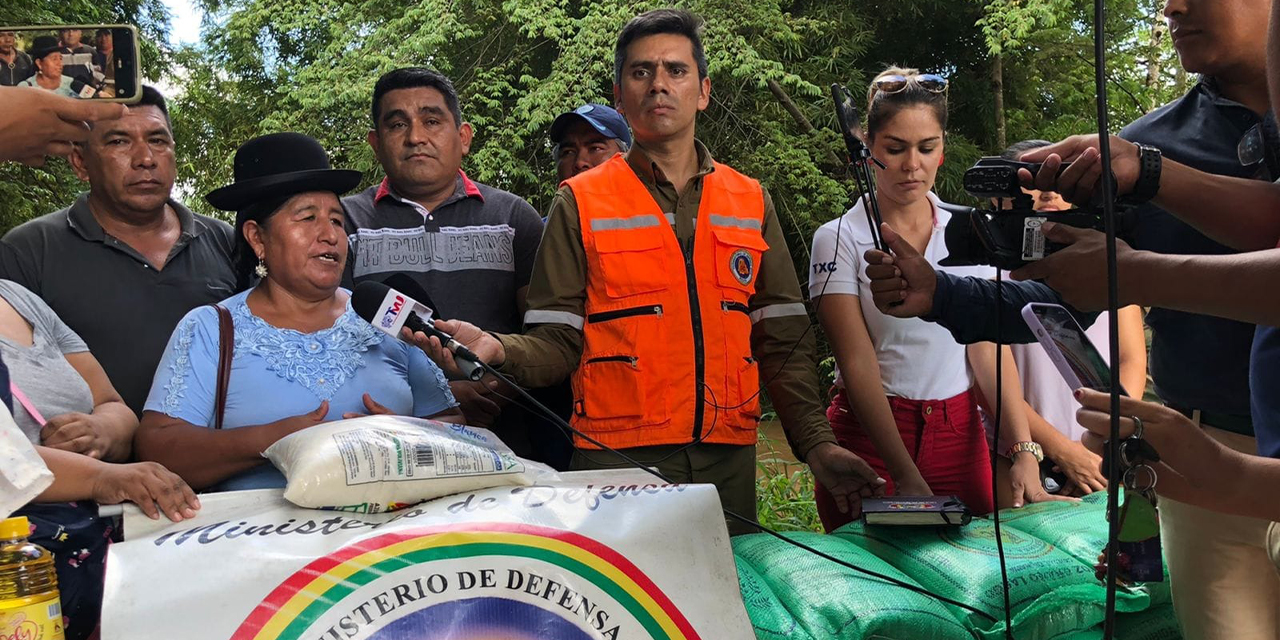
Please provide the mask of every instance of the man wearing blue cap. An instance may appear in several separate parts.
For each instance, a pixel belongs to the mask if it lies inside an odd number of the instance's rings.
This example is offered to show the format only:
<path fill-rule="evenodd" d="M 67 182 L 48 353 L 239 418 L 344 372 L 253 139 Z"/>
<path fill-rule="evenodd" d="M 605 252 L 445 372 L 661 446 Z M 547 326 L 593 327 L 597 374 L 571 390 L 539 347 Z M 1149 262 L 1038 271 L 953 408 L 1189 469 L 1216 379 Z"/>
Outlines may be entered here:
<path fill-rule="evenodd" d="M 557 184 L 604 163 L 617 154 L 628 152 L 632 142 L 631 133 L 624 117 L 612 107 L 600 104 L 586 104 L 556 117 L 550 129 L 550 138 L 556 146 L 554 153 L 557 171 Z M 558 469 L 568 468 L 573 450 L 571 440 L 560 435 L 560 426 L 534 416 L 527 424 L 536 452 L 536 459 L 543 461 Z M 565 378 L 561 383 L 532 391 L 535 398 L 567 420 L 571 417 L 572 392 L 569 380 Z"/>
<path fill-rule="evenodd" d="M 555 154 L 559 181 L 563 181 L 603 163 L 618 153 L 626 152 L 631 147 L 631 136 L 626 120 L 613 108 L 599 104 L 586 104 L 572 111 L 561 114 L 553 123 L 550 130 L 551 141 L 556 144 Z"/>

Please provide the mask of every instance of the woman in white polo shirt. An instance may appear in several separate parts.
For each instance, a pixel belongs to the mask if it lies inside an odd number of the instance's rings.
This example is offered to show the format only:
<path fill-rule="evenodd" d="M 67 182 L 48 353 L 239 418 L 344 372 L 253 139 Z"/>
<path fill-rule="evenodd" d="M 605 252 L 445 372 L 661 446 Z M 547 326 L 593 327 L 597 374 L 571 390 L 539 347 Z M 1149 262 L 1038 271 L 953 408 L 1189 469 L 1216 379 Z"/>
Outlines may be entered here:
<path fill-rule="evenodd" d="M 862 200 L 848 213 L 823 225 L 815 235 L 809 284 L 810 294 L 836 357 L 838 392 L 827 414 L 840 444 L 861 456 L 888 481 L 887 491 L 895 495 L 958 495 L 975 514 L 992 511 L 989 448 L 976 407 L 994 405 L 994 345 L 961 346 L 943 327 L 917 319 L 898 319 L 883 315 L 874 306 L 861 255 L 873 244 Z M 911 69 L 889 68 L 877 76 L 869 88 L 866 135 L 874 156 L 886 166 L 876 169 L 877 192 L 882 218 L 920 250 L 934 267 L 960 275 L 993 276 L 992 268 L 947 268 L 937 264 L 948 255 L 943 234 L 950 215 L 931 190 L 942 161 L 947 110 L 945 78 Z M 1015 505 L 1049 499 L 1040 484 L 1038 446 L 1031 444 L 1017 375 L 1006 349 L 1002 436 L 1014 461 L 1011 479 Z M 821 498 L 825 492 L 818 490 L 818 511 L 828 532 L 850 520 Z"/>

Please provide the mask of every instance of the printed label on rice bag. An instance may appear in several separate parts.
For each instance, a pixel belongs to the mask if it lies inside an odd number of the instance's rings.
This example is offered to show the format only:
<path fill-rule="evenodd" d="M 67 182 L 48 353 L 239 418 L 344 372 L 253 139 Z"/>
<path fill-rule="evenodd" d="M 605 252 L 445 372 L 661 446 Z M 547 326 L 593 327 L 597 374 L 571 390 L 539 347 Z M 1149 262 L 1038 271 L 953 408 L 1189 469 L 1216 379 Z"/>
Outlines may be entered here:
<path fill-rule="evenodd" d="M 347 485 L 358 485 L 376 482 L 420 480 L 433 478 L 520 473 L 525 467 L 514 455 L 488 448 L 478 443 L 465 442 L 433 433 L 424 433 L 419 436 L 379 429 L 363 429 L 334 434 L 333 438 L 341 455 L 345 471 Z"/>

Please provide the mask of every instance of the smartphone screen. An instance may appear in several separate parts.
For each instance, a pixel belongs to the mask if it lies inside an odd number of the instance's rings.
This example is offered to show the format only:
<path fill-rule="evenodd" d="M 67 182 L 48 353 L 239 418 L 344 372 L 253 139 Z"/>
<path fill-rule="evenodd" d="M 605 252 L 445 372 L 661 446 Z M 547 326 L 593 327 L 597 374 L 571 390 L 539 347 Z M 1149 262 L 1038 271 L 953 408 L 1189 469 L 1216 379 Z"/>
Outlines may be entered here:
<path fill-rule="evenodd" d="M 142 98 L 137 29 L 128 25 L 63 25 L 59 26 L 0 26 L 0 63 L 0 85 L 36 87 L 73 98 L 133 103 Z"/>
<path fill-rule="evenodd" d="M 1110 369 L 1101 353 L 1089 339 L 1084 330 L 1067 310 L 1060 305 L 1032 303 L 1027 305 L 1022 312 L 1024 318 L 1072 390 L 1082 387 L 1107 393 L 1111 391 L 1110 378 Z"/>

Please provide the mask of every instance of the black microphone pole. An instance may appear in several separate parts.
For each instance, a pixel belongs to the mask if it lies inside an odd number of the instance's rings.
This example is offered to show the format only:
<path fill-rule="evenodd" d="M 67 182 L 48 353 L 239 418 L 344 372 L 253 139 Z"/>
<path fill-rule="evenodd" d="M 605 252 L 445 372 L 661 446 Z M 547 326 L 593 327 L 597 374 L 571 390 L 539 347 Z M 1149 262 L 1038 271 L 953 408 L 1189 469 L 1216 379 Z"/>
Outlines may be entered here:
<path fill-rule="evenodd" d="M 1118 332 L 1117 319 L 1118 297 L 1117 278 L 1115 188 L 1111 170 L 1108 108 L 1105 61 L 1105 9 L 1103 0 L 1094 0 L 1094 40 L 1096 100 L 1102 175 L 1102 190 L 1108 281 L 1108 322 L 1110 334 L 1109 351 L 1111 365 L 1110 436 L 1105 446 L 1110 449 L 1110 463 L 1107 467 L 1108 485 L 1107 511 L 1109 522 L 1108 543 L 1106 549 L 1106 593 L 1104 627 L 1104 640 L 1111 640 L 1115 637 L 1118 558 L 1118 539 L 1120 524 L 1118 499 L 1121 489 L 1120 459 L 1119 452 L 1120 436 L 1119 425 L 1120 399 Z"/>

